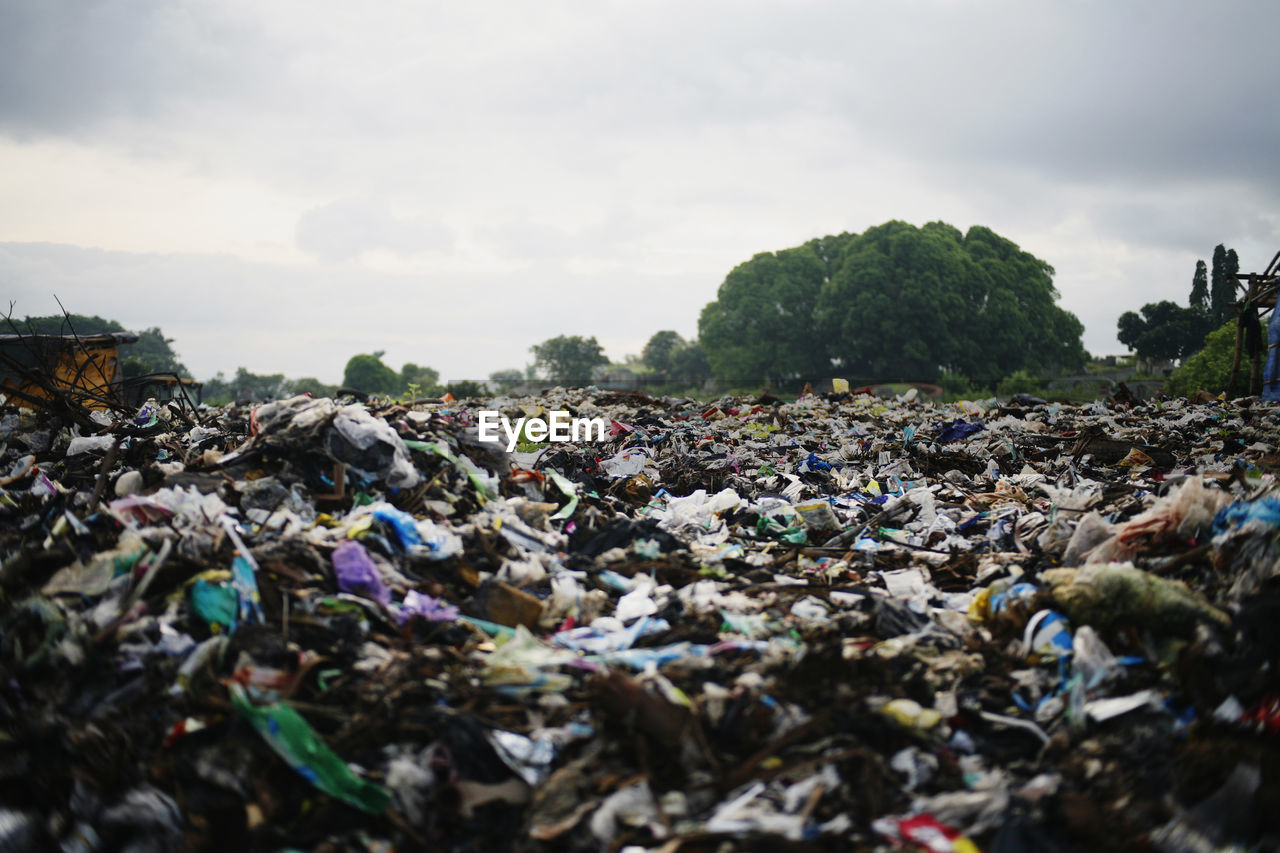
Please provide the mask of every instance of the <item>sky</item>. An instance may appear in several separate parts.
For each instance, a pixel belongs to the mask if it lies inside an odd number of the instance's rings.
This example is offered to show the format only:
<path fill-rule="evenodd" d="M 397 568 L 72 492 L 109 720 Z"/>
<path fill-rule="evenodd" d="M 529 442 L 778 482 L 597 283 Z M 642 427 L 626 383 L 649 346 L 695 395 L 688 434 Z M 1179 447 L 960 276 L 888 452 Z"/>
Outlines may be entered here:
<path fill-rule="evenodd" d="M 732 268 L 758 254 L 895 220 L 987 226 L 1053 266 L 1062 306 L 1082 319 L 1090 353 L 1118 353 L 1116 317 L 1160 298 L 1186 304 L 1197 258 L 1208 260 L 1219 242 L 1237 250 L 1242 272 L 1263 270 L 1280 247 L 1280 114 L 1274 108 L 1280 3 L 1261 2 L 901 0 L 851 3 L 802 0 L 375 2 L 213 0 L 0 0 L 0 292 L 18 317 L 70 311 L 115 319 L 132 329 L 160 326 L 197 379 L 243 368 L 337 383 L 351 354 L 384 351 L 386 363 L 431 365 L 450 381 L 531 363 L 530 345 L 560 334 L 595 336 L 617 362 L 664 328 L 695 338 L 698 315 Z"/>

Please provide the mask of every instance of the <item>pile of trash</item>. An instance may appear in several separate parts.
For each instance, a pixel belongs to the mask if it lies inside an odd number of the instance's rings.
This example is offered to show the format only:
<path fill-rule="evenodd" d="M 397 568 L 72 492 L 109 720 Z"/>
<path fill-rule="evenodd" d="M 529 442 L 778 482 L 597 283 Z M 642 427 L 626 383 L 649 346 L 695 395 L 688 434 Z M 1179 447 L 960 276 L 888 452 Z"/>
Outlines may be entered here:
<path fill-rule="evenodd" d="M 694 401 L 586 388 L 528 397 L 377 405 L 305 397 L 187 416 L 151 402 L 128 421 L 96 414 L 96 432 L 30 409 L 0 408 L 0 847 L 6 850 L 348 849 L 701 851 L 760 850 L 1247 850 L 1280 846 L 1280 447 L 1280 407 L 1255 400 L 1053 403 L 1028 397 L 949 404 L 855 393 Z M 475 425 L 481 409 L 529 419 L 560 411 L 609 424 L 604 441 L 482 443 Z"/>

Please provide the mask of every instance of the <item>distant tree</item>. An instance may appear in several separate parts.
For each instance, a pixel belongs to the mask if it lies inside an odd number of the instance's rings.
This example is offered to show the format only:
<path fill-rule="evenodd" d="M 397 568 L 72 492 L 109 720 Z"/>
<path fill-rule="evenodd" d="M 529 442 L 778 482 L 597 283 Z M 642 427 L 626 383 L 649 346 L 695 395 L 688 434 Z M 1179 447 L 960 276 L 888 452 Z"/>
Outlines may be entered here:
<path fill-rule="evenodd" d="M 702 383 L 711 377 L 711 368 L 705 351 L 697 341 L 686 342 L 674 349 L 670 356 L 669 377 L 676 381 L 686 383 Z"/>
<path fill-rule="evenodd" d="M 674 351 L 685 343 L 682 337 L 673 330 L 662 330 L 654 334 L 646 344 L 640 356 L 644 363 L 655 371 L 666 372 L 671 369 L 671 358 Z"/>
<path fill-rule="evenodd" d="M 594 336 L 585 339 L 580 336 L 567 336 L 561 335 L 531 347 L 537 368 L 551 381 L 560 385 L 583 385 L 591 382 L 593 368 L 609 364 L 609 359 L 604 356 L 602 348 Z"/>
<path fill-rule="evenodd" d="M 523 371 L 516 369 L 505 369 L 491 373 L 489 377 L 490 384 L 500 392 L 504 392 L 522 383 L 525 378 Z"/>
<path fill-rule="evenodd" d="M 30 316 L 14 321 L 9 331 L 22 334 L 67 335 L 77 334 L 82 336 L 127 331 L 118 321 L 104 319 L 96 315 L 57 314 L 44 316 Z"/>
<path fill-rule="evenodd" d="M 262 402 L 289 396 L 291 392 L 287 381 L 283 374 L 257 375 L 240 366 L 234 376 L 227 384 L 230 400 L 236 402 Z"/>
<path fill-rule="evenodd" d="M 439 372 L 432 368 L 420 366 L 413 363 L 405 363 L 401 369 L 399 379 L 399 390 L 407 393 L 411 384 L 421 392 L 434 393 L 439 389 Z"/>
<path fill-rule="evenodd" d="M 219 370 L 214 377 L 203 381 L 202 394 L 202 402 L 212 406 L 220 406 L 232 402 L 230 387 L 223 372 Z"/>
<path fill-rule="evenodd" d="M 444 389 L 453 395 L 455 399 L 474 398 L 478 398 L 487 396 L 483 383 L 472 380 L 461 380 L 448 383 Z"/>
<path fill-rule="evenodd" d="M 122 351 L 122 364 L 126 378 L 151 373 L 174 373 L 190 379 L 189 371 L 178 359 L 171 346 L 175 339 L 165 337 L 159 327 L 153 327 L 138 332 L 139 340 Z"/>
<path fill-rule="evenodd" d="M 1203 260 L 1197 260 L 1189 301 L 1190 307 L 1205 311 L 1209 309 L 1209 285 L 1206 265 Z"/>
<path fill-rule="evenodd" d="M 1196 308 L 1183 308 L 1170 301 L 1145 304 L 1141 309 L 1141 315 L 1131 311 L 1123 313 L 1118 321 L 1118 340 L 1141 358 L 1152 360 L 1172 360 L 1183 359 L 1201 348 L 1205 336 L 1211 327 L 1208 313 Z"/>
<path fill-rule="evenodd" d="M 378 351 L 372 354 L 359 354 L 350 358 L 345 367 L 342 386 L 362 391 L 367 394 L 395 394 L 401 391 L 401 376 L 381 361 L 384 351 Z"/>
<path fill-rule="evenodd" d="M 303 377 L 295 379 L 287 380 L 285 384 L 285 393 L 290 396 L 306 393 L 316 397 L 333 397 L 337 391 L 337 386 L 325 384 L 313 377 Z"/>

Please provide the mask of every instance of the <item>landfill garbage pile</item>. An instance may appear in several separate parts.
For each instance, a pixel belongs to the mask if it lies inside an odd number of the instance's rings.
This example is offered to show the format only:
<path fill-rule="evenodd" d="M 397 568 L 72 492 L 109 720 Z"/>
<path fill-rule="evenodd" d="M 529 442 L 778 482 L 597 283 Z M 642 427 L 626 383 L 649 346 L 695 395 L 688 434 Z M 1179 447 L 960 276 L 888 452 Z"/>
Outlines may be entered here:
<path fill-rule="evenodd" d="M 97 433 L 31 410 L 0 409 L 0 668 L 0 849 L 160 851 L 190 849 L 752 851 L 1254 850 L 1280 847 L 1280 498 L 1276 493 L 1280 408 L 1254 400 L 1056 405 L 1029 397 L 951 404 L 853 393 L 697 401 L 587 389 L 529 397 L 377 406 L 303 397 L 187 419 L 152 403 L 126 422 L 96 414 Z M 475 424 L 481 408 L 519 419 L 560 411 L 609 423 L 605 439 L 575 443 L 481 443 Z"/>

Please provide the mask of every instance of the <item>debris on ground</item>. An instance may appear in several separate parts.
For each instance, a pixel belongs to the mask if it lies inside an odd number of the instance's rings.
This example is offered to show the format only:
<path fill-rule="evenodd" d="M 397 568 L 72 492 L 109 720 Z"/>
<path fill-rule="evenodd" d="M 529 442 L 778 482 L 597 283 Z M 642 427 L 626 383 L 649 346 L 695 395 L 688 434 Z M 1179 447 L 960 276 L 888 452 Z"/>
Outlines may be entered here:
<path fill-rule="evenodd" d="M 178 413 L 156 406 L 136 417 L 0 408 L 0 717 L 0 846 L 7 850 L 348 849 L 698 851 L 761 850 L 1245 850 L 1280 846 L 1280 407 L 1257 400 L 1053 403 L 1032 397 L 947 404 L 853 393 L 697 401 L 587 388 L 481 400 L 372 405 L 304 396 L 253 407 Z M 610 425 L 602 442 L 480 442 L 475 423 L 482 408 L 516 419 L 561 410 Z"/>

